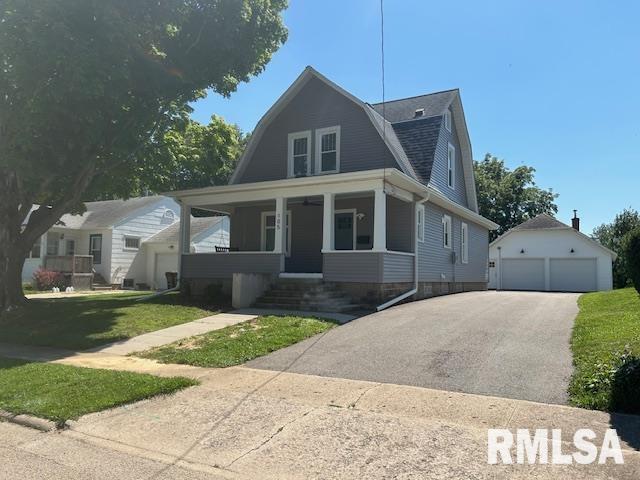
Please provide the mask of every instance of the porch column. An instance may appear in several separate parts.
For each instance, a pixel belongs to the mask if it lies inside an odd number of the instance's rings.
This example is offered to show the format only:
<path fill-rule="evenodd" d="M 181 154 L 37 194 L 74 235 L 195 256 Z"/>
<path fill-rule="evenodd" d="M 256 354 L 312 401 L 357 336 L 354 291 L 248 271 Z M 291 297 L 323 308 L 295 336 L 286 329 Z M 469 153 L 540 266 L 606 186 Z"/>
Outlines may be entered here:
<path fill-rule="evenodd" d="M 334 211 L 334 201 L 335 195 L 331 193 L 324 193 L 323 212 L 323 238 L 322 251 L 329 251 L 334 249 L 334 222 L 335 218 Z"/>
<path fill-rule="evenodd" d="M 286 232 L 286 198 L 280 197 L 276 198 L 275 217 L 275 244 L 274 253 L 283 254 L 286 250 L 285 238 Z"/>
<path fill-rule="evenodd" d="M 191 207 L 187 205 L 181 203 L 180 218 L 179 245 L 179 250 L 181 254 L 190 253 L 190 227 Z"/>
<path fill-rule="evenodd" d="M 374 205 L 374 221 L 373 244 L 373 251 L 382 251 L 386 250 L 386 195 L 383 189 L 381 188 L 375 190 Z"/>

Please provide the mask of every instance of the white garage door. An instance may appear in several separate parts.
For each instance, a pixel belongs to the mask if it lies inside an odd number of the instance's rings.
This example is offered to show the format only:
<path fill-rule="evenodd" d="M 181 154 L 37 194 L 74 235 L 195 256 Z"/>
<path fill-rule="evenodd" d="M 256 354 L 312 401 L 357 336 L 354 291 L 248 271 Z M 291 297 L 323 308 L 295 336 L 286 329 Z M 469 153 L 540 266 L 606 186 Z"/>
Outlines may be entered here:
<path fill-rule="evenodd" d="M 582 292 L 593 291 L 597 291 L 596 258 L 580 258 L 552 259 L 550 261 L 550 290 L 555 291 Z"/>
<path fill-rule="evenodd" d="M 167 283 L 165 273 L 168 272 L 177 272 L 178 266 L 178 257 L 177 253 L 156 253 L 156 269 L 155 288 L 163 290 L 167 288 Z"/>
<path fill-rule="evenodd" d="M 544 259 L 502 259 L 502 289 L 507 290 L 545 290 L 545 268 Z"/>

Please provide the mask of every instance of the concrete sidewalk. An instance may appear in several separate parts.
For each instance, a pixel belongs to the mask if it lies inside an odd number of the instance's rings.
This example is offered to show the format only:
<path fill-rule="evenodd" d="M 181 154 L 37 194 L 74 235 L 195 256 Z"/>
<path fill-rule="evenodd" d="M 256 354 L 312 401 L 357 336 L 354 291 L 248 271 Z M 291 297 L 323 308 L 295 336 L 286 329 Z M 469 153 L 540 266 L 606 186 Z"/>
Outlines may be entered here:
<path fill-rule="evenodd" d="M 172 343 L 187 338 L 200 335 L 232 325 L 255 319 L 259 315 L 248 314 L 232 313 L 222 313 L 145 334 L 125 340 L 88 350 L 88 352 L 92 352 L 125 356 L 137 352 L 141 352 L 156 347 Z"/>
<path fill-rule="evenodd" d="M 208 371 L 200 378 L 202 385 L 178 393 L 87 416 L 71 424 L 70 429 L 54 434 L 30 434 L 12 425 L 0 424 L 0 459 L 6 479 L 30 478 L 37 472 L 47 472 L 41 478 L 263 478 L 337 478 L 439 478 L 509 479 L 514 478 L 563 479 L 638 479 L 640 474 L 640 417 L 618 416 L 561 406 L 396 385 L 234 367 Z M 562 428 L 564 453 L 575 451 L 569 442 L 577 428 L 591 428 L 600 435 L 608 428 L 616 428 L 623 442 L 625 464 L 587 465 L 487 465 L 487 428 Z"/>

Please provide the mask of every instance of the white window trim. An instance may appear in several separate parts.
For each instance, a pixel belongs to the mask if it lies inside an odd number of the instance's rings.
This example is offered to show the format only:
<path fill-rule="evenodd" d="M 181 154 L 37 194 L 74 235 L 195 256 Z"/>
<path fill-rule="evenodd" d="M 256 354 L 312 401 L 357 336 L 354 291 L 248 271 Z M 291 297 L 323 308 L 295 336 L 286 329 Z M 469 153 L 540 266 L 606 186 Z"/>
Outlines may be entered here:
<path fill-rule="evenodd" d="M 123 250 L 126 251 L 138 251 L 140 250 L 141 242 L 141 237 L 132 235 L 124 235 L 123 238 Z M 138 246 L 137 248 L 131 247 L 127 247 L 126 244 L 127 239 L 138 240 Z"/>
<path fill-rule="evenodd" d="M 450 109 L 447 109 L 445 112 L 444 117 L 445 129 L 446 127 L 447 131 L 451 132 L 452 128 L 451 127 L 452 115 Z"/>
<path fill-rule="evenodd" d="M 289 178 L 295 178 L 294 171 L 293 152 L 293 148 L 294 140 L 302 138 L 307 138 L 307 170 L 306 175 L 311 176 L 312 151 L 312 147 L 311 140 L 312 137 L 311 130 L 306 131 L 294 132 L 288 134 L 288 172 L 287 174 Z"/>
<path fill-rule="evenodd" d="M 260 250 L 266 253 L 266 237 L 265 233 L 266 223 L 266 217 L 271 216 L 276 216 L 276 211 L 263 211 L 261 214 L 261 228 L 260 233 L 261 237 L 260 244 Z M 287 218 L 285 222 L 285 229 L 287 236 L 287 242 L 288 248 L 285 253 L 286 257 L 291 257 L 291 233 L 292 229 L 291 218 L 291 210 L 287 210 Z M 273 227 L 268 227 L 275 229 L 275 222 Z M 290 226 L 287 230 L 287 223 Z"/>
<path fill-rule="evenodd" d="M 353 217 L 352 221 L 353 227 L 353 248 L 350 250 L 336 250 L 334 245 L 334 251 L 353 251 L 357 250 L 357 211 L 356 207 L 351 209 L 338 209 L 334 210 L 334 216 L 333 220 L 334 224 L 334 234 L 333 232 L 334 237 L 333 241 L 335 246 L 335 234 L 336 229 L 335 224 L 335 214 L 351 213 Z"/>
<path fill-rule="evenodd" d="M 424 231 L 425 229 L 425 206 L 422 204 L 418 204 L 416 210 L 416 235 L 417 241 L 423 243 L 425 239 Z"/>
<path fill-rule="evenodd" d="M 468 257 L 469 247 L 468 242 L 469 244 L 468 226 L 466 222 L 461 222 L 461 262 L 464 264 L 468 264 Z"/>
<path fill-rule="evenodd" d="M 315 130 L 315 156 L 316 164 L 315 173 L 318 175 L 335 173 L 339 173 L 340 169 L 340 149 L 341 129 L 339 125 Z M 324 134 L 336 133 L 336 170 L 328 170 L 324 171 L 321 169 L 322 165 L 321 139 Z"/>
<path fill-rule="evenodd" d="M 443 222 L 443 247 L 447 249 L 452 249 L 452 221 L 451 216 L 447 215 L 443 215 L 442 224 Z M 446 235 L 444 234 L 446 230 Z M 448 242 L 445 241 L 448 240 Z"/>
<path fill-rule="evenodd" d="M 447 153 L 447 184 L 450 189 L 455 189 L 456 161 L 456 150 L 454 146 L 449 142 Z M 449 179 L 451 179 L 451 183 L 449 183 Z M 451 173 L 449 176 L 449 171 Z"/>

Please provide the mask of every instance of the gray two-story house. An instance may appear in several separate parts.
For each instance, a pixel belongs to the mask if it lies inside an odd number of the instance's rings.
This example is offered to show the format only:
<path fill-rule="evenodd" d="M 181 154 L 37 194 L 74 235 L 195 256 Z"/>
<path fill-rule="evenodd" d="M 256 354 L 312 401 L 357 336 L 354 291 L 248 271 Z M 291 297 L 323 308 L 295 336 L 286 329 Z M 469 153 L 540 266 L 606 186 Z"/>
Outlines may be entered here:
<path fill-rule="evenodd" d="M 386 305 L 408 298 L 417 299 L 447 293 L 486 289 L 488 278 L 488 231 L 498 226 L 478 214 L 470 141 L 458 89 L 375 104 L 364 103 L 308 66 L 259 122 L 228 185 L 170 193 L 182 206 L 182 244 L 190 245 L 184 236 L 188 230 L 189 213 L 193 207 L 230 216 L 230 248 L 214 253 L 181 252 L 181 286 L 196 294 L 215 284 L 229 290 L 235 274 L 261 274 L 276 290 L 280 282 L 294 283 L 317 293 L 318 284 L 325 285 L 331 292 L 325 299 L 347 294 L 350 304 Z M 285 295 L 267 295 L 260 303 L 296 303 Z"/>

